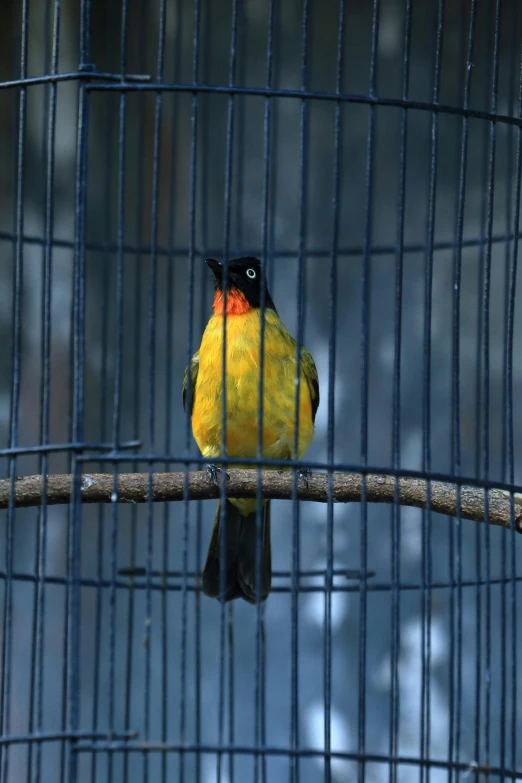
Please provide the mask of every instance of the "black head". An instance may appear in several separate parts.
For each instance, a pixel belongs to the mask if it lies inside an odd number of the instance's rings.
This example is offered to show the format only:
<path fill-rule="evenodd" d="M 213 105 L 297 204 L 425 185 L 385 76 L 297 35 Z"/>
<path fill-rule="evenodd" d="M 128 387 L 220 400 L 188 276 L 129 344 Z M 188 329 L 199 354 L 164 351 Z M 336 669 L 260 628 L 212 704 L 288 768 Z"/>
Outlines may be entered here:
<path fill-rule="evenodd" d="M 276 310 L 275 306 L 268 290 L 266 278 L 262 269 L 260 260 L 254 257 L 243 257 L 229 260 L 227 268 L 227 291 L 237 289 L 243 294 L 251 307 L 257 308 L 261 306 L 261 293 L 264 287 L 264 304 L 266 309 Z M 216 290 L 222 291 L 224 287 L 224 278 L 225 274 L 224 265 L 214 259 L 209 258 L 205 261 L 213 272 Z"/>

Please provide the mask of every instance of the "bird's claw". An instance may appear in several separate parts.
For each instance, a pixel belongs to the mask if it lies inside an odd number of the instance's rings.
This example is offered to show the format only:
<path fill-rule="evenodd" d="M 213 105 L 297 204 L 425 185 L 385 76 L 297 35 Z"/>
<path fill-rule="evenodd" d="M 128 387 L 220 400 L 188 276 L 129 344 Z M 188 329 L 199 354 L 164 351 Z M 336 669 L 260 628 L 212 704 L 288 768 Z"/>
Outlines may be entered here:
<path fill-rule="evenodd" d="M 218 486 L 220 485 L 219 477 L 222 471 L 221 468 L 213 464 L 207 464 L 207 470 L 209 481 L 213 483 Z M 229 478 L 228 473 L 225 473 L 226 477 Z"/>
<path fill-rule="evenodd" d="M 303 468 L 298 471 L 298 479 L 302 480 L 305 484 L 305 485 L 308 490 L 308 485 L 309 479 L 312 475 L 312 471 L 308 468 Z"/>

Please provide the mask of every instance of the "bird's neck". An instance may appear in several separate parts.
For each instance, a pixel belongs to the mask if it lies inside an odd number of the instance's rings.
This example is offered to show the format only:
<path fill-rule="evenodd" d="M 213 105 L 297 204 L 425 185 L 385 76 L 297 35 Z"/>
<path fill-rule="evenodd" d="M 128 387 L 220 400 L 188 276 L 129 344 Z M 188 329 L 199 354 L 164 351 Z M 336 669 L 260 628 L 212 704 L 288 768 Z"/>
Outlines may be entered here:
<path fill-rule="evenodd" d="M 232 288 L 227 292 L 226 299 L 226 311 L 227 317 L 233 315 L 241 315 L 247 313 L 251 308 L 251 306 L 242 292 L 236 288 Z M 225 309 L 225 298 L 222 290 L 216 290 L 213 304 L 214 314 L 222 317 Z"/>

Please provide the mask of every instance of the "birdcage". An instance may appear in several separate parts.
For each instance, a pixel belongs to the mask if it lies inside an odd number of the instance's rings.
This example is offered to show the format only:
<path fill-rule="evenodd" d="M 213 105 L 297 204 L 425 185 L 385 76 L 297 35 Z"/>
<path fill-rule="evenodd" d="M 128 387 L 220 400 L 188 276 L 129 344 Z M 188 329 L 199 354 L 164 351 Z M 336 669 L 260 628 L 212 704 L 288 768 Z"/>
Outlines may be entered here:
<path fill-rule="evenodd" d="M 520 736 L 520 555 L 521 385 L 517 267 L 520 232 L 522 109 L 522 9 L 518 0 L 286 0 L 116 0 L 3 0 L 0 11 L 0 277 L 2 284 L 0 406 L 0 781 L 248 783 L 503 781 L 522 779 Z M 208 257 L 225 265 L 242 256 L 258 259 L 280 318 L 294 338 L 297 368 L 305 345 L 316 362 L 321 397 L 307 453 L 266 456 L 261 438 L 250 455 L 200 454 L 192 435 L 190 406 L 182 407 L 182 379 L 214 309 Z M 261 499 L 272 498 L 272 584 L 266 601 L 257 586 L 253 603 L 207 597 L 201 576 L 216 503 L 234 494 L 256 502 L 256 568 L 261 569 Z M 261 395 L 240 399 L 257 423 L 282 393 L 284 370 L 260 380 Z M 260 367 L 274 348 L 261 293 Z M 221 400 L 223 429 L 231 425 Z M 296 371 L 296 395 L 305 381 Z"/>

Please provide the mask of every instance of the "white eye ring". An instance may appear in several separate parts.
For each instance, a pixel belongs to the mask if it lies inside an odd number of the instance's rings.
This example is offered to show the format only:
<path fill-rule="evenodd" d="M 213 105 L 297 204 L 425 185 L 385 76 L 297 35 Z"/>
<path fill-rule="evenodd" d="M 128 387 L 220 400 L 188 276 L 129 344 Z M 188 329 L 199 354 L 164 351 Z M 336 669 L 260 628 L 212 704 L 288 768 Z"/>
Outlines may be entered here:
<path fill-rule="evenodd" d="M 254 279 L 256 276 L 256 272 L 254 269 L 250 268 L 248 269 L 247 269 L 246 273 L 249 278 Z"/>

